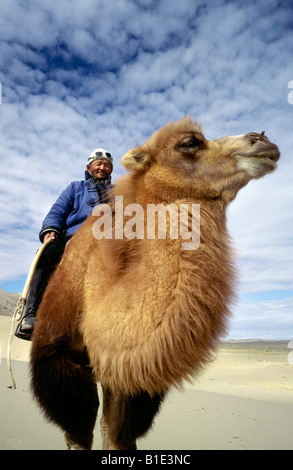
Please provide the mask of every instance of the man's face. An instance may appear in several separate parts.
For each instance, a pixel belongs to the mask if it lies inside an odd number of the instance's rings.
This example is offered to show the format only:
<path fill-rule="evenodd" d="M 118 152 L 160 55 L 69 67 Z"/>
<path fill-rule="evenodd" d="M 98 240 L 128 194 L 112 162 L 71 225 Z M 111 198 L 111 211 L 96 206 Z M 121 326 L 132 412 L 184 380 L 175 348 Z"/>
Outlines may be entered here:
<path fill-rule="evenodd" d="M 112 171 L 112 167 L 110 162 L 109 162 L 105 159 L 101 159 L 97 160 L 94 160 L 91 164 L 87 165 L 87 169 L 90 174 L 96 179 L 100 179 L 101 180 L 105 179 L 110 175 Z"/>

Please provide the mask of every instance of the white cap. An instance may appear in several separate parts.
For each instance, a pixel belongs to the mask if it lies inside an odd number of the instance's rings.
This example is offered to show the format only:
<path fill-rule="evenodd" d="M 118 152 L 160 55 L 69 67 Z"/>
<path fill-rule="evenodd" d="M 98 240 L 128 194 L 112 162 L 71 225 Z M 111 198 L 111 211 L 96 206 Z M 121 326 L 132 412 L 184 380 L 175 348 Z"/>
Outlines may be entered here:
<path fill-rule="evenodd" d="M 97 148 L 92 152 L 91 153 L 88 158 L 88 162 L 86 163 L 90 164 L 94 161 L 96 160 L 105 159 L 111 163 L 113 169 L 113 159 L 111 154 L 105 150 L 101 148 Z"/>

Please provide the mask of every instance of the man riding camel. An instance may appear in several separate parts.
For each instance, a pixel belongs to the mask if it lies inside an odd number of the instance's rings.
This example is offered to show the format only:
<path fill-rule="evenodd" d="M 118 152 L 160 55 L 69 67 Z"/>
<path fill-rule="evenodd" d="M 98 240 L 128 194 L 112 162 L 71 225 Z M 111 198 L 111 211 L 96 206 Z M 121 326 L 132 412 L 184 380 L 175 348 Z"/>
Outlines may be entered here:
<path fill-rule="evenodd" d="M 38 264 L 32 280 L 25 310 L 21 320 L 16 328 L 15 335 L 21 339 L 30 340 L 34 329 L 36 313 L 45 289 L 49 281 L 50 276 L 56 266 L 60 261 L 66 245 L 74 233 L 92 212 L 93 207 L 102 203 L 107 202 L 107 194 L 110 188 L 111 180 L 111 174 L 113 170 L 113 159 L 110 153 L 99 147 L 89 155 L 84 180 L 72 182 L 60 195 L 49 211 L 43 222 L 39 237 L 43 244 L 48 238 L 52 238 L 52 243 L 46 248 Z"/>

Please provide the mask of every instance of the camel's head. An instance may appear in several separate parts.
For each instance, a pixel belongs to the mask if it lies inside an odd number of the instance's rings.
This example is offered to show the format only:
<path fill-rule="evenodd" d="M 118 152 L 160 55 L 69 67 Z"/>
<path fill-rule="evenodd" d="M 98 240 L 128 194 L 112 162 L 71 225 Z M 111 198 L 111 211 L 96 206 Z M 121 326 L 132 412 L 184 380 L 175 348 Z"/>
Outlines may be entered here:
<path fill-rule="evenodd" d="M 182 197 L 188 195 L 202 199 L 221 198 L 227 202 L 233 199 L 240 188 L 244 186 L 252 179 L 257 179 L 275 170 L 280 154 L 277 146 L 271 142 L 265 135 L 253 132 L 241 135 L 221 138 L 216 140 L 207 140 L 204 136 L 199 125 L 187 117 L 174 123 L 170 123 L 158 131 L 141 147 L 136 148 L 130 151 L 122 158 L 122 162 L 129 171 L 145 175 L 149 186 L 154 179 L 157 190 L 160 182 L 166 187 L 172 187 L 173 191 L 177 188 L 177 196 Z"/>

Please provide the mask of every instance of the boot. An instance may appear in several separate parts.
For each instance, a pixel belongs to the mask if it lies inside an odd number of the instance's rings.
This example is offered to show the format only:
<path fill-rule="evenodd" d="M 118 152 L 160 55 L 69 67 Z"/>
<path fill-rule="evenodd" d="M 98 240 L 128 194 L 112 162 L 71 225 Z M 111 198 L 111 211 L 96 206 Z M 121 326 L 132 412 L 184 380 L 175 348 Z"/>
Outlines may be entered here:
<path fill-rule="evenodd" d="M 31 310 L 28 310 L 19 323 L 16 329 L 15 334 L 18 338 L 30 341 L 34 330 L 36 313 L 33 309 L 29 309 Z"/>

